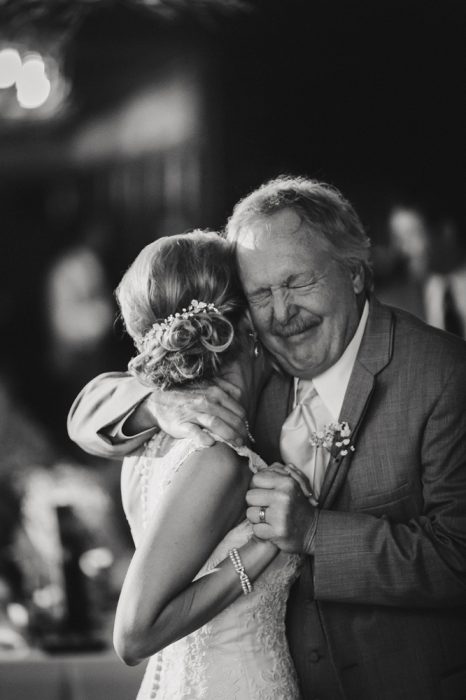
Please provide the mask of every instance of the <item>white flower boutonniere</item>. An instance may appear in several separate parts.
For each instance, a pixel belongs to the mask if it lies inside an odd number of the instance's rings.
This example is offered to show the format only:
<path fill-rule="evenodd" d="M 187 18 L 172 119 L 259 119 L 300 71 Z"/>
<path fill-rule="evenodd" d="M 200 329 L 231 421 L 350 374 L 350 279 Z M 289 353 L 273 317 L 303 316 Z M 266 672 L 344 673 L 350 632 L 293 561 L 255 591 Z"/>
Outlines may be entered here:
<path fill-rule="evenodd" d="M 347 456 L 350 452 L 354 452 L 355 448 L 351 440 L 352 431 L 347 421 L 335 423 L 331 423 L 327 425 L 320 431 L 314 431 L 311 433 L 310 442 L 315 448 L 323 447 L 328 450 L 335 459 Z"/>

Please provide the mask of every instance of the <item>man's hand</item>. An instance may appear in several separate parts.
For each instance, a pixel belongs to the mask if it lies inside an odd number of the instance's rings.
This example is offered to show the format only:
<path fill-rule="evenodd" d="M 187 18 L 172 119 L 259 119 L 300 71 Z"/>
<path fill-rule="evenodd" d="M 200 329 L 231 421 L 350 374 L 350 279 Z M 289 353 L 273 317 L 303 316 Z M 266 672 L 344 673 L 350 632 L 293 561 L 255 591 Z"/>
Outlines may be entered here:
<path fill-rule="evenodd" d="M 240 403 L 241 393 L 240 389 L 226 380 L 218 378 L 214 384 L 200 388 L 173 389 L 166 391 L 155 389 L 138 408 L 125 424 L 125 432 L 135 433 L 156 426 L 174 438 L 192 437 L 201 445 L 213 445 L 217 437 L 236 444 L 243 444 L 247 438 L 245 422 L 246 414 Z"/>
<path fill-rule="evenodd" d="M 255 474 L 251 482 L 251 487 L 246 496 L 248 507 L 246 516 L 253 525 L 254 535 L 263 540 L 270 540 L 285 552 L 313 554 L 313 544 L 317 523 L 317 509 L 312 505 L 304 493 L 301 484 L 280 465 L 276 464 Z M 260 514 L 261 507 L 264 509 L 265 518 L 261 523 Z"/>

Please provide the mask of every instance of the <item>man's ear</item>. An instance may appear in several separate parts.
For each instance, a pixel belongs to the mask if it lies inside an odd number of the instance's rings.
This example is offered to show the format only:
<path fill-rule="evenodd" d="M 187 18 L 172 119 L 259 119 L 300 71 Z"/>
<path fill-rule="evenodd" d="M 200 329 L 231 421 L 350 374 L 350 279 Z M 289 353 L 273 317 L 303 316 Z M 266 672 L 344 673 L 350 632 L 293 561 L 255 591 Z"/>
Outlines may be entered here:
<path fill-rule="evenodd" d="M 356 295 L 361 293 L 364 289 L 365 281 L 365 272 L 362 266 L 363 265 L 359 265 L 357 269 L 351 272 L 351 277 L 353 289 Z"/>
<path fill-rule="evenodd" d="M 248 331 L 253 332 L 254 332 L 254 328 L 249 308 L 245 308 L 247 309 L 243 312 L 243 316 L 240 322 L 241 327 Z"/>

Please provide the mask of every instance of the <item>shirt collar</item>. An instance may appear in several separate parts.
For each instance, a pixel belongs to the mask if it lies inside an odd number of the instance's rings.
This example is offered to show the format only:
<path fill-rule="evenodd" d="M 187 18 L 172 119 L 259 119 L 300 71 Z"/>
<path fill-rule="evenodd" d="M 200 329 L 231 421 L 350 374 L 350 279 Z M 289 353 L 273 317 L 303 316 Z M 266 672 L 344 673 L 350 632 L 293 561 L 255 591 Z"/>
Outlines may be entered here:
<path fill-rule="evenodd" d="M 337 362 L 312 380 L 313 384 L 320 397 L 334 420 L 337 421 L 339 417 L 350 378 L 360 346 L 367 322 L 369 310 L 369 302 L 366 300 L 363 311 L 356 332 L 342 355 Z M 303 384 L 310 380 L 301 380 L 295 379 L 295 401 L 297 386 L 299 381 Z"/>

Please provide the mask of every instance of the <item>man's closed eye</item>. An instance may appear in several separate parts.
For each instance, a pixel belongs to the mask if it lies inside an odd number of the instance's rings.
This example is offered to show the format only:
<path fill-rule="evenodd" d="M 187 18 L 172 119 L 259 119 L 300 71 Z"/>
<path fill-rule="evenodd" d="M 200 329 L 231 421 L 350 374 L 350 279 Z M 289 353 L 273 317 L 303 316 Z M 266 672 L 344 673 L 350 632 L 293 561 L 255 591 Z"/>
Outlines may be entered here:
<path fill-rule="evenodd" d="M 249 295 L 248 296 L 248 300 L 250 304 L 255 306 L 259 306 L 263 305 L 267 303 L 271 296 L 269 291 L 262 291 L 264 292 L 259 292 Z"/>

